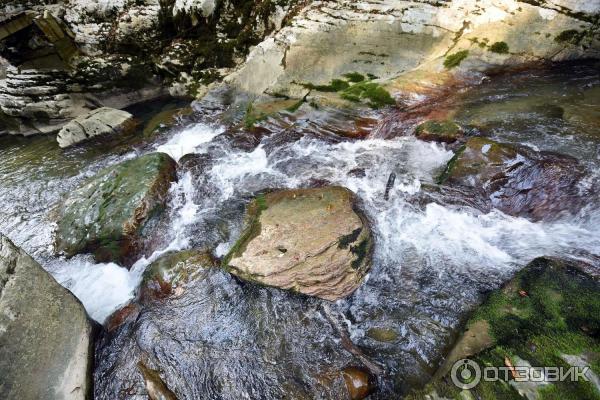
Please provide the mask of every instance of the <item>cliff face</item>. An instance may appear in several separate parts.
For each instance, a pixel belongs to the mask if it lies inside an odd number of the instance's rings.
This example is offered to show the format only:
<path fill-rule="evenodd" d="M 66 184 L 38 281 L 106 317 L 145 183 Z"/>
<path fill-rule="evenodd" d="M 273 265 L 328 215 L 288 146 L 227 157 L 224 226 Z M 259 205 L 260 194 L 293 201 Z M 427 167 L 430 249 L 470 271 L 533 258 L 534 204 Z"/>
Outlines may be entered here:
<path fill-rule="evenodd" d="M 0 65 L 1 73 L 6 79 L 0 82 L 0 120 L 9 120 L 0 131 L 24 135 L 53 132 L 84 111 L 101 106 L 120 108 L 141 100 L 146 100 L 169 92 L 174 95 L 201 95 L 209 84 L 222 78 L 244 59 L 250 47 L 256 45 L 268 34 L 279 29 L 297 2 L 293 0 L 256 1 L 107 0 L 101 1 L 67 0 L 55 1 L 6 2 L 0 8 L 5 17 L 0 22 L 0 57 L 5 58 Z M 35 24 L 49 18 L 57 22 L 57 31 L 79 50 L 67 60 L 49 60 L 45 53 L 53 53 L 57 48 L 44 34 L 36 31 Z M 51 89 L 39 90 L 41 81 L 48 81 Z M 27 55 L 28 59 L 16 59 L 16 54 Z"/>
<path fill-rule="evenodd" d="M 542 61 L 556 61 L 600 56 L 600 38 L 599 23 L 600 1 L 578 1 L 574 0 L 534 1 L 498 0 L 406 1 L 383 0 L 373 1 L 349 1 L 317 1 L 308 6 L 284 28 L 263 42 L 251 52 L 245 64 L 227 79 L 235 88 L 255 94 L 280 93 L 295 97 L 305 94 L 306 83 L 322 85 L 347 73 L 358 72 L 364 75 L 370 74 L 387 81 L 409 73 L 422 72 L 454 75 L 467 72 L 485 72 Z"/>
<path fill-rule="evenodd" d="M 443 77 L 443 81 L 474 72 L 486 72 L 538 62 L 594 57 L 600 56 L 600 1 L 570 0 L 537 1 L 493 0 L 409 1 L 387 0 L 353 1 L 266 0 L 258 1 L 230 0 L 55 0 L 25 2 L 5 1 L 0 10 L 7 18 L 0 23 L 0 30 L 6 28 L 6 20 L 27 11 L 35 24 L 40 19 L 54 18 L 67 41 L 72 41 L 79 51 L 62 65 L 51 64 L 45 59 L 0 61 L 0 96 L 0 120 L 10 120 L 1 131 L 25 134 L 55 131 L 84 110 L 101 106 L 121 107 L 165 93 L 202 97 L 213 83 L 223 79 L 237 90 L 255 95 L 274 94 L 300 98 L 307 93 L 307 86 L 323 85 L 345 74 L 355 72 L 380 80 L 394 95 L 416 76 L 425 82 Z M 9 53 L 32 54 L 47 47 L 55 50 L 57 46 L 44 35 L 34 35 L 29 27 L 1 36 L 0 57 L 9 58 Z M 15 42 L 23 46 L 35 43 L 40 48 L 14 51 Z M 42 90 L 40 80 L 52 82 Z"/>

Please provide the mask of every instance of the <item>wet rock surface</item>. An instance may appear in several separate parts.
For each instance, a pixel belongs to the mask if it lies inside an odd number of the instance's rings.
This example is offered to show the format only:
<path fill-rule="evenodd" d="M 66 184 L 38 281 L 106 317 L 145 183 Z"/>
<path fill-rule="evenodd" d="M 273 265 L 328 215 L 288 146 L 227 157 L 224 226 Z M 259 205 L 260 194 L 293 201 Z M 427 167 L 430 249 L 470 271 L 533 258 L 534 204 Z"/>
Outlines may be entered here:
<path fill-rule="evenodd" d="M 36 262 L 22 250 L 17 247 L 0 233 L 0 397 L 4 399 L 58 399 L 81 400 L 90 398 L 93 351 L 92 325 L 82 304 L 67 290 L 60 285 Z"/>
<path fill-rule="evenodd" d="M 92 252 L 97 260 L 118 262 L 128 264 L 137 259 L 144 246 L 141 239 L 151 234 L 154 222 L 165 206 L 170 185 L 176 178 L 176 163 L 168 155 L 161 153 L 152 153 L 103 170 L 69 196 L 57 211 L 57 226 L 55 244 L 56 251 L 70 256 L 85 252 Z"/>
<path fill-rule="evenodd" d="M 596 277 L 588 275 L 578 264 L 554 258 L 539 258 L 529 264 L 501 289 L 494 291 L 484 303 L 471 317 L 453 349 L 436 375 L 436 379 L 423 390 L 408 397 L 412 399 L 430 398 L 435 395 L 449 398 L 516 399 L 525 397 L 529 399 L 576 398 L 596 399 L 600 397 L 600 388 L 597 383 L 600 370 L 597 361 L 600 356 L 598 298 L 600 286 Z M 462 359 L 469 359 L 477 363 L 481 368 L 485 366 L 506 367 L 559 366 L 564 368 L 589 366 L 585 379 L 558 382 L 518 381 L 514 372 L 506 380 L 501 373 L 499 381 L 483 381 L 478 385 L 463 392 L 451 383 L 449 376 L 454 363 Z"/>
<path fill-rule="evenodd" d="M 149 393 L 146 374 L 139 368 L 138 363 L 153 371 L 168 391 L 180 399 L 211 398 L 229 399 L 250 398 L 274 399 L 285 398 L 348 398 L 347 389 L 341 372 L 350 362 L 361 363 L 339 345 L 339 334 L 327 319 L 319 300 L 313 300 L 284 291 L 241 283 L 220 268 L 200 268 L 195 279 L 184 286 L 181 295 L 147 301 L 136 318 L 109 333 L 105 332 L 96 346 L 95 399 L 113 399 L 126 394 L 129 398 L 142 398 Z"/>
<path fill-rule="evenodd" d="M 366 218 L 355 211 L 357 206 L 354 194 L 347 189 L 339 187 L 326 187 L 317 189 L 305 189 L 273 192 L 258 197 L 248 206 L 246 215 L 247 225 L 238 241 L 224 260 L 224 267 L 237 276 L 248 281 L 281 288 L 333 301 L 348 296 L 358 287 L 370 267 L 373 241 Z"/>
<path fill-rule="evenodd" d="M 595 193 L 585 182 L 586 170 L 575 158 L 551 152 L 539 152 L 523 146 L 501 143 L 481 137 L 470 138 L 458 151 L 439 178 L 439 182 L 448 185 L 459 185 L 475 189 L 488 199 L 492 206 L 510 215 L 522 216 L 538 220 L 549 220 L 559 218 L 563 212 L 575 213 L 583 207 L 586 197 Z"/>
<path fill-rule="evenodd" d="M 416 137 L 422 140 L 429 141 L 447 143 L 453 143 L 463 137 L 463 132 L 460 126 L 454 122 L 449 120 L 443 121 L 431 120 L 423 123 L 418 126 L 415 133 Z"/>
<path fill-rule="evenodd" d="M 95 137 L 106 135 L 124 135 L 131 134 L 137 125 L 133 115 L 125 111 L 110 108 L 106 107 L 102 107 L 76 118 L 63 127 L 59 132 L 57 136 L 57 140 L 61 148 L 65 148 L 91 139 Z"/>

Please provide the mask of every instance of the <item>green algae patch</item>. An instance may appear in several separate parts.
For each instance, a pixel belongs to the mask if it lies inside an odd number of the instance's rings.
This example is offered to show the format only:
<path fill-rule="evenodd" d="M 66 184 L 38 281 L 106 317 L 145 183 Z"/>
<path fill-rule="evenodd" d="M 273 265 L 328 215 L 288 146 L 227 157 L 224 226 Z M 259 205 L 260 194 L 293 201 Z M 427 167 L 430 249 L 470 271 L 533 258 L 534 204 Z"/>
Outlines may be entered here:
<path fill-rule="evenodd" d="M 448 55 L 444 61 L 444 67 L 447 69 L 452 69 L 457 67 L 467 58 L 469 54 L 469 50 L 465 50 L 449 55 Z"/>
<path fill-rule="evenodd" d="M 353 102 L 364 101 L 372 108 L 381 108 L 387 105 L 395 105 L 396 103 L 394 99 L 387 90 L 377 83 L 373 82 L 362 82 L 353 85 L 341 92 L 340 96 L 345 99 Z"/>
<path fill-rule="evenodd" d="M 498 42 L 496 42 L 492 44 L 489 48 L 490 51 L 499 54 L 508 54 L 509 52 L 509 47 L 507 43 L 502 41 Z"/>
<path fill-rule="evenodd" d="M 467 336 L 481 344 L 476 352 L 466 353 L 457 345 L 458 350 L 438 372 L 435 379 L 424 390 L 412 393 L 408 399 L 421 399 L 435 392 L 439 396 L 452 399 L 461 398 L 466 394 L 452 384 L 448 373 L 454 361 L 465 358 L 473 360 L 482 368 L 486 366 L 504 367 L 511 365 L 542 367 L 562 367 L 566 370 L 582 362 L 590 366 L 591 374 L 600 375 L 600 282 L 583 272 L 579 265 L 549 258 L 539 258 L 532 262 L 504 287 L 492 293 L 482 306 L 474 313 L 468 322 L 466 331 L 459 343 Z M 486 400 L 499 399 L 521 399 L 519 392 L 525 390 L 540 400 L 551 399 L 600 399 L 600 390 L 592 382 L 581 379 L 577 381 L 547 382 L 535 384 L 516 382 L 510 373 L 507 380 L 501 373 L 501 379 L 493 382 L 482 381 L 479 385 L 467 391 L 470 398 Z"/>
<path fill-rule="evenodd" d="M 366 80 L 365 76 L 362 74 L 356 72 L 352 72 L 350 73 L 344 74 L 344 76 L 349 82 L 356 83 L 362 82 Z"/>
<path fill-rule="evenodd" d="M 462 129 L 458 124 L 451 120 L 429 120 L 419 125 L 416 129 L 416 137 L 422 140 L 450 143 L 456 142 L 460 138 L 462 137 Z"/>
<path fill-rule="evenodd" d="M 578 31 L 573 29 L 574 30 L 566 30 L 557 35 L 554 40 L 557 43 L 562 43 L 560 44 L 566 43 L 575 45 L 579 43 L 585 35 L 584 33 Z"/>
<path fill-rule="evenodd" d="M 376 109 L 391 105 L 395 105 L 396 101 L 385 88 L 378 83 L 371 81 L 377 77 L 370 75 L 368 76 L 369 80 L 366 80 L 365 76 L 359 73 L 354 72 L 343 75 L 347 80 L 337 79 L 333 79 L 329 85 L 317 85 L 306 83 L 302 84 L 305 88 L 322 92 L 338 93 L 341 98 L 348 101 L 356 103 L 364 102 L 371 108 Z"/>

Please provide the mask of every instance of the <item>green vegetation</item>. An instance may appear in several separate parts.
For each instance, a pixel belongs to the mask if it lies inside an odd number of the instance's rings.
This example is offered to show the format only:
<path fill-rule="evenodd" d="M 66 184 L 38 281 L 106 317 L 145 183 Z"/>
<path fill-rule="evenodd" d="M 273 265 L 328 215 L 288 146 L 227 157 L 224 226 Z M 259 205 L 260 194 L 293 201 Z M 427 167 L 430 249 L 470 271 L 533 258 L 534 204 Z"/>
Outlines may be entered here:
<path fill-rule="evenodd" d="M 509 47 L 507 43 L 502 41 L 500 42 L 496 42 L 490 46 L 489 50 L 492 52 L 500 54 L 508 54 L 509 52 Z"/>
<path fill-rule="evenodd" d="M 255 111 L 252 103 L 249 103 L 246 112 L 244 119 L 244 125 L 247 129 L 251 129 L 255 126 L 257 122 L 261 121 L 267 118 L 267 115 Z"/>
<path fill-rule="evenodd" d="M 351 85 L 347 81 L 339 79 L 333 79 L 329 85 L 316 85 L 309 83 L 302 85 L 308 89 L 315 90 L 323 92 L 338 92 L 345 89 Z"/>
<path fill-rule="evenodd" d="M 301 84 L 306 88 L 323 92 L 339 93 L 340 97 L 351 102 L 364 102 L 374 109 L 380 108 L 389 105 L 396 105 L 395 101 L 388 91 L 379 84 L 371 81 L 375 76 L 368 74 L 369 80 L 366 80 L 365 76 L 356 72 L 343 75 L 348 80 L 337 79 L 333 79 L 329 85 L 316 85 L 309 83 Z"/>
<path fill-rule="evenodd" d="M 448 69 L 452 69 L 459 66 L 462 62 L 463 60 L 467 58 L 469 54 L 469 50 L 464 50 L 447 56 L 444 62 L 444 67 Z"/>
<path fill-rule="evenodd" d="M 462 128 L 452 120 L 429 120 L 419 125 L 416 130 L 416 135 L 419 139 L 426 140 L 430 140 L 446 142 L 455 142 L 462 134 Z"/>
<path fill-rule="evenodd" d="M 365 81 L 365 76 L 361 74 L 356 72 L 354 72 L 350 73 L 344 74 L 344 77 L 348 79 L 348 81 L 353 83 L 357 83 Z"/>
<path fill-rule="evenodd" d="M 227 269 L 232 258 L 242 255 L 250 241 L 259 235 L 261 231 L 260 217 L 263 211 L 268 210 L 268 203 L 265 194 L 258 194 L 255 199 L 248 204 L 247 209 L 247 219 L 245 223 L 245 227 L 240 236 L 227 255 L 222 259 L 222 267 Z"/>
<path fill-rule="evenodd" d="M 357 102 L 365 99 L 370 107 L 375 108 L 380 108 L 389 105 L 395 105 L 396 103 L 392 96 L 382 86 L 377 83 L 371 82 L 364 82 L 355 84 L 343 91 L 340 95 L 343 98 L 350 101 Z"/>
<path fill-rule="evenodd" d="M 578 31 L 573 29 L 574 30 L 567 30 L 562 32 L 558 35 L 555 37 L 554 41 L 558 43 L 568 43 L 576 45 L 580 42 L 584 35 L 584 33 Z"/>
<path fill-rule="evenodd" d="M 487 301 L 476 311 L 467 326 L 471 327 L 481 321 L 485 321 L 492 341 L 487 348 L 470 358 L 482 366 L 503 367 L 524 360 L 535 367 L 557 366 L 567 369 L 571 367 L 565 359 L 565 355 L 583 357 L 596 375 L 600 373 L 600 296 L 600 284 L 590 277 L 582 273 L 575 267 L 556 260 L 541 258 L 534 261 L 522 271 L 504 288 L 493 293 Z M 536 387 L 540 399 L 600 399 L 600 393 L 590 381 L 565 381 Z M 470 391 L 469 397 L 485 400 L 498 399 L 521 399 L 510 376 L 508 381 L 482 382 Z M 450 383 L 447 376 L 431 383 L 424 391 L 412 394 L 408 399 L 420 399 L 434 391 L 441 397 L 454 399 L 461 398 L 460 390 Z"/>

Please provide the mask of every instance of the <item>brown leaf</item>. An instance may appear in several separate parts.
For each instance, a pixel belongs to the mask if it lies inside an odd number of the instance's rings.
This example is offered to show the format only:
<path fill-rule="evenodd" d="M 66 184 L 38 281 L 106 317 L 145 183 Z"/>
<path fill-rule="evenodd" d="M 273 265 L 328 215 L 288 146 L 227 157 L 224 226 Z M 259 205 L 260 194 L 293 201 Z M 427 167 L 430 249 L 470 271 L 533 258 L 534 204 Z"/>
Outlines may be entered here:
<path fill-rule="evenodd" d="M 516 372 L 515 368 L 512 363 L 509 357 L 505 356 L 504 362 L 506 367 L 509 368 L 510 371 L 513 378 L 516 378 Z"/>

